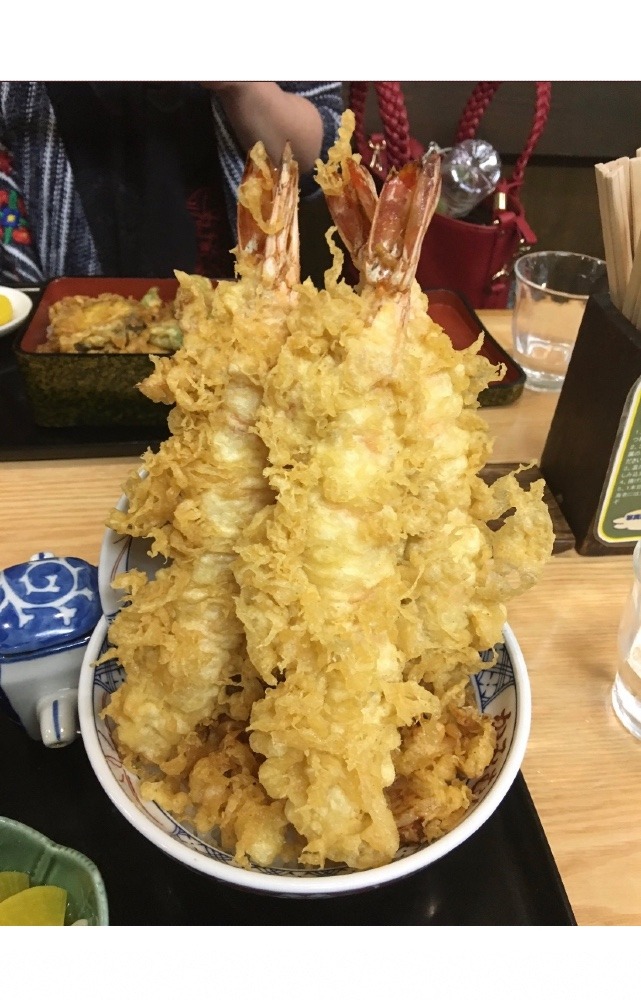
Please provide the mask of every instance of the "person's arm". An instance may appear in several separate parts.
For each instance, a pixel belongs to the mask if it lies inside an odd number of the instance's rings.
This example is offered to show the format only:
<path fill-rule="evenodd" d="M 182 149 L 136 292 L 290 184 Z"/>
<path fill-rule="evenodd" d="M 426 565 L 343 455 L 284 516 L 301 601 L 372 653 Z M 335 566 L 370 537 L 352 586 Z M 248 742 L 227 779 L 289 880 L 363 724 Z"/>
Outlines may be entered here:
<path fill-rule="evenodd" d="M 321 191 L 314 178 L 314 165 L 317 158 L 324 159 L 330 146 L 335 142 L 343 109 L 342 82 L 311 81 L 301 82 L 288 81 L 279 83 L 204 83 L 210 92 L 219 158 L 222 170 L 225 194 L 230 222 L 235 233 L 238 188 L 243 174 L 247 152 L 257 139 L 262 139 L 275 163 L 279 162 L 285 142 L 289 140 L 301 167 L 300 190 L 302 199 L 320 197 Z M 276 101 L 280 110 L 275 117 L 275 122 L 279 123 L 280 137 L 275 147 L 267 147 L 268 136 L 274 136 L 274 118 L 258 100 L 254 106 L 254 97 L 258 98 L 258 91 Z M 236 131 L 241 126 L 232 122 L 234 106 L 243 104 L 246 122 L 245 128 L 251 127 L 251 132 L 245 134 L 243 145 Z M 296 144 L 301 133 L 314 137 L 316 121 L 315 111 L 321 122 L 320 139 L 317 134 L 304 153 Z M 296 119 L 287 118 L 283 124 L 283 108 L 297 108 L 298 114 Z M 245 89 L 235 94 L 232 101 L 232 90 L 236 87 Z M 223 96 L 227 90 L 225 101 L 230 107 L 229 113 L 223 103 Z M 307 126 L 301 129 L 300 120 L 307 121 Z M 301 154 L 305 161 L 305 170 L 300 160 Z M 300 99 L 292 104 L 291 97 Z"/>
<path fill-rule="evenodd" d="M 298 93 L 285 91 L 277 82 L 264 81 L 207 83 L 203 85 L 215 93 L 240 146 L 245 153 L 259 140 L 263 142 L 270 157 L 276 164 L 280 160 L 285 143 L 289 141 L 302 174 L 310 171 L 321 152 L 323 141 L 324 124 L 320 112 L 312 101 Z"/>

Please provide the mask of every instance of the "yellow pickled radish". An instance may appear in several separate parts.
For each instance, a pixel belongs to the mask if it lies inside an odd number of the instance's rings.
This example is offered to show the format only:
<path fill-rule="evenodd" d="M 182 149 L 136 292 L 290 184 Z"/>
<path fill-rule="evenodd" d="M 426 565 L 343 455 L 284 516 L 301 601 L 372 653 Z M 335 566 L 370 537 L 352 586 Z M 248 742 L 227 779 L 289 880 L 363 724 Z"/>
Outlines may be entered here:
<path fill-rule="evenodd" d="M 45 885 L 27 888 L 7 898 L 0 903 L 0 926 L 63 926 L 67 899 L 67 894 L 65 890 L 56 886 L 49 886 Z"/>
<path fill-rule="evenodd" d="M 20 871 L 2 871 L 0 874 L 0 902 L 13 895 L 29 887 L 30 882 L 28 874 Z"/>
<path fill-rule="evenodd" d="M 14 315 L 12 303 L 6 295 L 0 294 L 0 326 L 4 325 L 12 320 Z"/>

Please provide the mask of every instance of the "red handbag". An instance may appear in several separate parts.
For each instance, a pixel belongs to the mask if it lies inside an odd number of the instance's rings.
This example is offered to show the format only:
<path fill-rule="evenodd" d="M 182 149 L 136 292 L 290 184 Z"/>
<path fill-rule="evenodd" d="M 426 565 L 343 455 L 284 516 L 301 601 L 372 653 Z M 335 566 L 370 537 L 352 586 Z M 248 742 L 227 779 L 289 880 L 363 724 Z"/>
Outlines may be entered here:
<path fill-rule="evenodd" d="M 433 217 L 424 239 L 416 276 L 422 288 L 447 288 L 464 296 L 473 308 L 503 308 L 507 306 L 512 267 L 516 258 L 534 245 L 538 239 L 527 222 L 519 194 L 527 164 L 547 122 L 551 97 L 551 83 L 535 83 L 536 92 L 534 112 L 527 140 L 509 178 L 501 178 L 496 190 L 480 207 L 485 214 L 483 223 L 451 218 L 437 213 Z M 364 127 L 366 97 L 370 83 L 352 82 L 349 88 L 349 102 L 355 116 L 354 146 L 377 182 L 382 182 L 390 169 L 422 156 L 423 146 L 411 136 L 402 86 L 397 82 L 378 82 L 370 84 L 375 88 L 383 133 L 367 136 Z M 499 82 L 480 82 L 474 87 L 459 121 L 453 144 L 476 137 L 480 120 L 499 87 Z"/>

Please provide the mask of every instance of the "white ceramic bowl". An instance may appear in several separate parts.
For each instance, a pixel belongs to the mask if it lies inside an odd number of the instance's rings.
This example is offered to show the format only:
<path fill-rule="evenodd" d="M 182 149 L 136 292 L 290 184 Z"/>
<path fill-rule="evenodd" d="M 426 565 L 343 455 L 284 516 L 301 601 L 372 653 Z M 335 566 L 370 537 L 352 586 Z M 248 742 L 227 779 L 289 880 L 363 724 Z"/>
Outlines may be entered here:
<path fill-rule="evenodd" d="M 13 318 L 7 323 L 0 325 L 0 337 L 13 331 L 22 323 L 26 320 L 33 307 L 33 303 L 30 297 L 21 290 L 7 286 L 0 286 L 0 293 L 8 298 L 11 303 L 13 310 Z"/>
<path fill-rule="evenodd" d="M 138 779 L 124 769 L 108 721 L 100 719 L 100 712 L 124 678 L 124 672 L 116 660 L 105 661 L 97 669 L 92 664 L 108 647 L 107 637 L 108 621 L 104 616 L 89 642 L 81 670 L 78 695 L 80 727 L 91 766 L 107 795 L 124 816 L 140 833 L 164 852 L 195 870 L 245 889 L 287 896 L 324 896 L 365 890 L 405 876 L 434 862 L 468 839 L 495 811 L 513 783 L 523 759 L 529 734 L 531 715 L 531 696 L 526 666 L 517 642 L 510 628 L 506 627 L 496 663 L 474 675 L 473 686 L 479 706 L 492 717 L 499 737 L 494 758 L 483 777 L 472 783 L 477 799 L 458 826 L 431 845 L 402 849 L 394 860 L 387 865 L 365 871 L 355 871 L 344 868 L 318 870 L 265 867 L 240 868 L 213 842 L 205 842 L 154 803 L 145 801 L 140 797 Z"/>

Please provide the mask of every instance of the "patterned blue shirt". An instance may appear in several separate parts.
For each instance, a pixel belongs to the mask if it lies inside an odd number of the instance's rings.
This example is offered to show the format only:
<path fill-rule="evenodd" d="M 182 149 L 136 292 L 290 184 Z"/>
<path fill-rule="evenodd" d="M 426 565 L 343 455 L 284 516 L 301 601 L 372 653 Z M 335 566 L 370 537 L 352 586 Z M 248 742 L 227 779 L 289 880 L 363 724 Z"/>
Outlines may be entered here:
<path fill-rule="evenodd" d="M 94 240 L 74 180 L 73 173 L 44 82 L 0 82 L 0 281 L 9 284 L 37 284 L 62 275 L 100 275 L 102 271 Z M 222 173 L 225 205 L 232 233 L 236 233 L 236 211 L 237 193 L 247 157 L 238 142 L 217 98 L 212 91 L 211 105 L 218 158 Z M 306 97 L 318 109 L 323 123 L 322 158 L 335 140 L 343 107 L 341 82 L 287 82 L 279 82 L 281 89 Z M 320 192 L 311 174 L 301 176 L 301 197 L 311 197 Z M 21 214 L 12 208 L 18 204 L 24 207 L 31 243 L 26 237 Z"/>

